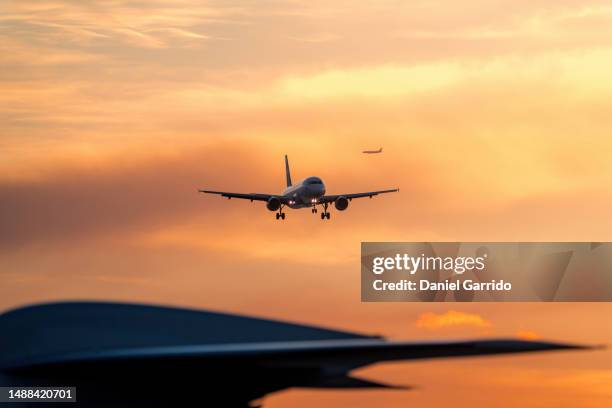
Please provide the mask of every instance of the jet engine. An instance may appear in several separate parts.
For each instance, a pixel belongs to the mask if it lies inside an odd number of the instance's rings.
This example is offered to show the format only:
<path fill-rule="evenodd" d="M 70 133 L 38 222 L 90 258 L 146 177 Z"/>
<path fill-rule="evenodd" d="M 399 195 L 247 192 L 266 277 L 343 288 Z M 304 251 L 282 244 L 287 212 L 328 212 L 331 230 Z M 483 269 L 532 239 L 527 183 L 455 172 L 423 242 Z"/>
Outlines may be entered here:
<path fill-rule="evenodd" d="M 267 202 L 266 206 L 268 210 L 272 211 L 276 211 L 280 208 L 281 204 L 280 200 L 279 199 L 275 197 L 271 197 Z"/>
<path fill-rule="evenodd" d="M 343 196 L 341 196 L 337 198 L 334 203 L 336 209 L 340 211 L 342 211 L 346 210 L 349 204 L 349 200 L 345 197 Z"/>

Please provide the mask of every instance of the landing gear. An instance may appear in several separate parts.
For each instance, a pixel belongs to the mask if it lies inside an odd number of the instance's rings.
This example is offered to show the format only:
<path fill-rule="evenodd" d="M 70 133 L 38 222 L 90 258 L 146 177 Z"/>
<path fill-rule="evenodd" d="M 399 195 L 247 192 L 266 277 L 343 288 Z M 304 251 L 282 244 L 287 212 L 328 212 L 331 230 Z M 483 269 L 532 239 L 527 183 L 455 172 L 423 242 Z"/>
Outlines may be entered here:
<path fill-rule="evenodd" d="M 316 207 L 313 207 L 311 211 L 314 215 L 315 214 L 318 212 Z"/>
<path fill-rule="evenodd" d="M 329 220 L 330 218 L 330 214 L 327 210 L 328 206 L 328 203 L 324 203 L 326 204 L 323 204 L 324 210 L 321 214 L 321 218 L 322 220 L 327 219 Z M 314 212 L 316 212 L 315 210 Z"/>
<path fill-rule="evenodd" d="M 286 214 L 282 211 L 283 207 L 282 205 L 279 209 L 278 213 L 276 213 L 276 218 L 277 220 L 281 219 L 284 220 Z"/>

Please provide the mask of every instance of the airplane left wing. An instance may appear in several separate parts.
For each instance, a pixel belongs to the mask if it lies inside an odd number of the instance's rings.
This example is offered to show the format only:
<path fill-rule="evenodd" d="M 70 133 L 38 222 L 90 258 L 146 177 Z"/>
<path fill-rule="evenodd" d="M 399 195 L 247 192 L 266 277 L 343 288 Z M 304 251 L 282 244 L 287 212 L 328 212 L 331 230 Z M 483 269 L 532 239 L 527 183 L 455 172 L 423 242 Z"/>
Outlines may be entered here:
<path fill-rule="evenodd" d="M 355 198 L 360 198 L 367 197 L 371 198 L 377 195 L 386 193 L 399 192 L 399 189 L 389 189 L 387 190 L 382 190 L 367 192 L 347 194 L 327 195 L 320 198 L 317 202 L 320 203 L 330 203 L 335 201 L 340 197 L 346 197 L 349 201 Z"/>
<path fill-rule="evenodd" d="M 247 199 L 253 201 L 267 201 L 271 198 L 274 197 L 278 199 L 283 203 L 283 197 L 277 195 L 257 193 L 237 193 L 216 191 L 204 190 L 197 190 L 202 193 L 203 193 L 220 195 L 229 199 L 234 198 L 243 199 Z"/>

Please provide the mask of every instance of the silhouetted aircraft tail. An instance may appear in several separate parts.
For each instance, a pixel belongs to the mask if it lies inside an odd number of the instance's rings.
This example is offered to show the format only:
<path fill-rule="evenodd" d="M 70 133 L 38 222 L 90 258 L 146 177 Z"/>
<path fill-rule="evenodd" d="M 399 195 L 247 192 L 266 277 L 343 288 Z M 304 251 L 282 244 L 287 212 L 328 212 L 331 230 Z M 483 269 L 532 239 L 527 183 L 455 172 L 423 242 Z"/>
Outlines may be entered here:
<path fill-rule="evenodd" d="M 292 185 L 292 184 L 288 159 L 287 155 L 285 155 L 285 163 L 286 181 L 287 187 L 291 187 Z"/>
<path fill-rule="evenodd" d="M 397 388 L 392 386 L 349 376 L 352 370 L 374 363 L 386 361 L 460 357 L 584 348 L 566 344 L 515 340 L 476 340 L 425 342 L 396 342 L 375 336 L 229 314 L 142 305 L 109 303 L 83 303 L 48 304 L 28 307 L 8 312 L 0 316 L 0 386 L 76 386 L 79 406 L 176 406 L 192 404 L 234 407 L 244 407 L 269 393 L 292 387 L 343 388 Z"/>

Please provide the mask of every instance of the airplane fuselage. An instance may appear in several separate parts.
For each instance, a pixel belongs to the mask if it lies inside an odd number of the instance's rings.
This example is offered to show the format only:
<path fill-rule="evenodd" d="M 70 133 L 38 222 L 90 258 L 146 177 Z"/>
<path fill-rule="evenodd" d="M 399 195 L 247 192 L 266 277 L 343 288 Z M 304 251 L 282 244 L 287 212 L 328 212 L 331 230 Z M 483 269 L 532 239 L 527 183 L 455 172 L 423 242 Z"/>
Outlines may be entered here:
<path fill-rule="evenodd" d="M 312 207 L 318 202 L 318 199 L 324 196 L 326 191 L 325 185 L 321 179 L 313 176 L 314 177 L 309 177 L 294 185 L 287 188 L 283 191 L 282 196 L 288 198 L 289 200 L 288 206 L 293 209 Z"/>

